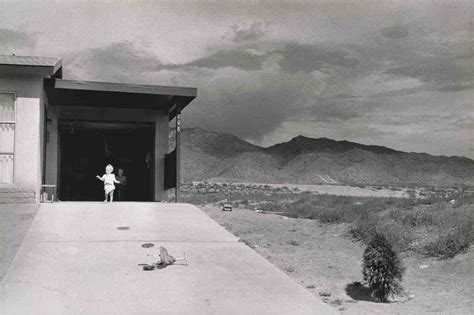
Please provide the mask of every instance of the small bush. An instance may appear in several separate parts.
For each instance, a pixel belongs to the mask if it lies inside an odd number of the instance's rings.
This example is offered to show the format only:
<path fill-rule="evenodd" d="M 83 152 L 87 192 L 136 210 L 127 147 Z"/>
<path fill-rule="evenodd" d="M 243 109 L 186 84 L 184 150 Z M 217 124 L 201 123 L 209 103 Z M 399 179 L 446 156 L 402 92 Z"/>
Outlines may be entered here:
<path fill-rule="evenodd" d="M 372 291 L 372 297 L 376 300 L 382 302 L 387 302 L 389 296 L 400 294 L 403 290 L 401 284 L 403 274 L 405 270 L 400 260 L 395 251 L 393 251 L 392 246 L 382 234 L 376 234 L 369 243 L 364 252 L 363 261 L 363 278 Z"/>
<path fill-rule="evenodd" d="M 465 222 L 464 224 L 454 227 L 440 235 L 432 242 L 424 246 L 425 255 L 432 256 L 443 258 L 453 258 L 456 254 L 464 252 L 469 248 L 473 237 L 472 232 L 472 222 Z"/>
<path fill-rule="evenodd" d="M 421 252 L 426 255 L 442 258 L 449 258 L 453 257 L 457 254 L 466 251 L 470 246 L 474 238 L 473 225 L 474 225 L 471 206 L 463 206 L 463 207 L 452 209 L 447 208 L 445 211 L 440 211 L 435 214 L 433 218 L 433 224 L 431 227 L 432 241 L 424 245 Z"/>
<path fill-rule="evenodd" d="M 371 240 L 376 233 L 376 228 L 378 224 L 378 217 L 376 213 L 372 213 L 367 211 L 362 211 L 360 215 L 351 226 L 350 231 L 353 237 L 359 240 Z"/>
<path fill-rule="evenodd" d="M 340 222 L 342 218 L 341 211 L 337 211 L 336 209 L 323 209 L 317 213 L 316 218 L 322 223 L 336 223 Z"/>
<path fill-rule="evenodd" d="M 379 222 L 376 228 L 376 234 L 380 234 L 384 236 L 387 240 L 390 245 L 397 251 L 404 251 L 408 249 L 413 240 L 412 234 L 412 230 L 398 222 L 392 221 L 386 220 L 388 221 Z"/>

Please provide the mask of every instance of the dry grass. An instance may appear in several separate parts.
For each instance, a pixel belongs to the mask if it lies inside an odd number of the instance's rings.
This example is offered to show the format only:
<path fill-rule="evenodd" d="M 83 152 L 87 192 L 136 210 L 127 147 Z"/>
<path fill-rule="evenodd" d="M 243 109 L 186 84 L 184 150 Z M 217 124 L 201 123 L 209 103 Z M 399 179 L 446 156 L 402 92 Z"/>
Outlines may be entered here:
<path fill-rule="evenodd" d="M 474 204 L 474 195 L 455 189 L 442 190 L 437 188 L 432 191 L 422 190 L 430 197 L 424 198 L 385 198 L 321 195 L 309 192 L 296 192 L 286 189 L 273 190 L 270 186 L 264 186 L 261 191 L 249 190 L 245 192 L 246 186 L 236 191 L 229 185 L 217 193 L 207 191 L 184 195 L 184 201 L 200 205 L 211 204 L 222 205 L 225 200 L 231 202 L 235 208 L 242 208 L 282 214 L 288 217 L 317 220 L 324 224 L 348 223 L 348 231 L 355 239 L 366 242 L 378 233 L 383 234 L 398 252 L 413 251 L 434 257 L 449 258 L 468 249 L 474 238 L 472 208 Z"/>

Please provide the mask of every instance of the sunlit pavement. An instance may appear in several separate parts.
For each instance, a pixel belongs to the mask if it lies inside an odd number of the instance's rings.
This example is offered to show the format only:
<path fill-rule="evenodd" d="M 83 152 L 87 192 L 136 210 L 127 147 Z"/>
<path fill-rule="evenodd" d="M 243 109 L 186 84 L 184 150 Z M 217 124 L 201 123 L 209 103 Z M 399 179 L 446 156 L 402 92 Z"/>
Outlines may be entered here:
<path fill-rule="evenodd" d="M 154 314 L 158 313 L 189 314 L 332 314 L 336 311 L 308 292 L 216 223 L 195 206 L 185 204 L 64 202 L 42 205 L 1 284 L 0 314 Z M 139 264 L 147 262 L 147 251 L 155 252 L 161 246 L 166 247 L 170 255 L 180 257 L 186 252 L 189 265 L 171 265 L 163 269 L 144 271 Z M 145 243 L 152 243 L 156 246 L 149 250 L 141 247 Z"/>

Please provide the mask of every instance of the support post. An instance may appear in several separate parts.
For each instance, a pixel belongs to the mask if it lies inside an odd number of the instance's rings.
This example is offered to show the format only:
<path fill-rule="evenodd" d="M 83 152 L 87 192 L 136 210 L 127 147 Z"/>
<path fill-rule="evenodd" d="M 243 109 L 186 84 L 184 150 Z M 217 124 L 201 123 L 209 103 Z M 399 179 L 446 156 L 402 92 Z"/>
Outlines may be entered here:
<path fill-rule="evenodd" d="M 180 140 L 181 126 L 181 111 L 180 104 L 177 104 L 176 126 L 176 134 L 175 132 L 176 139 L 175 143 L 176 143 L 176 179 L 175 198 L 175 202 L 178 203 L 179 202 L 180 188 L 180 146 L 181 138 Z"/>

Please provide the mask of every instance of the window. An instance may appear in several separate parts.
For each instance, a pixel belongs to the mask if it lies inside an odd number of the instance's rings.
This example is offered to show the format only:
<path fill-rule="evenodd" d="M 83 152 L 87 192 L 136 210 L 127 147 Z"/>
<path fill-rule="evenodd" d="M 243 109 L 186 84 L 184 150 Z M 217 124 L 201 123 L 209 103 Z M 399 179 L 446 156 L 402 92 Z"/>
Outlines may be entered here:
<path fill-rule="evenodd" d="M 13 183 L 14 148 L 15 118 L 15 93 L 0 93 L 0 183 Z"/>

